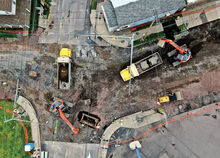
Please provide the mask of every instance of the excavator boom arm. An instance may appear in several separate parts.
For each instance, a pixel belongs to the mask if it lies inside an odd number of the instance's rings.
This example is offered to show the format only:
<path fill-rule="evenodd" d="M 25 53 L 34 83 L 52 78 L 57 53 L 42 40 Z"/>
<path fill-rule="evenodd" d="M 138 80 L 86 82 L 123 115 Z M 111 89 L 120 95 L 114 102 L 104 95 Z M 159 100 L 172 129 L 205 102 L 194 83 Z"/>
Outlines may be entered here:
<path fill-rule="evenodd" d="M 171 40 L 167 39 L 159 39 L 159 40 L 170 43 L 173 47 L 175 47 L 181 54 L 185 54 L 183 53 L 185 52 L 183 48 L 181 48 L 175 43 Z"/>
<path fill-rule="evenodd" d="M 65 116 L 65 115 L 60 108 L 59 110 L 58 108 L 60 115 L 60 116 L 67 124 L 75 134 L 78 134 L 79 130 L 80 129 L 76 129 L 69 121 Z"/>
<path fill-rule="evenodd" d="M 161 38 L 157 39 L 164 42 L 167 42 L 177 49 L 178 50 L 180 54 L 178 54 L 177 59 L 180 60 L 181 63 L 184 63 L 188 61 L 189 59 L 190 61 L 191 55 L 191 51 L 189 49 L 185 48 L 183 48 L 179 46 L 173 41 L 169 39 L 159 39 Z"/>

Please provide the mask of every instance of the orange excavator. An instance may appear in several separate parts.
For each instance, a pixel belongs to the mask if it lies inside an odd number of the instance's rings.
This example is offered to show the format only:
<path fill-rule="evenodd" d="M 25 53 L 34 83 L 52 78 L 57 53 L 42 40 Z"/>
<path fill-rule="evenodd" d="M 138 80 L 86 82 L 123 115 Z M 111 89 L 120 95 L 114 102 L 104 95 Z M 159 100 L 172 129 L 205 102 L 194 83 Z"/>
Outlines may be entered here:
<path fill-rule="evenodd" d="M 57 99 L 59 100 L 56 100 L 52 103 L 50 111 L 51 111 L 56 115 L 61 117 L 67 124 L 75 134 L 78 134 L 79 130 L 80 129 L 76 129 L 69 121 L 66 117 L 63 111 L 65 111 L 67 109 L 65 105 L 63 100 L 61 99 Z"/>
<path fill-rule="evenodd" d="M 185 46 L 187 45 L 179 46 L 173 41 L 169 39 L 160 39 L 160 38 L 157 40 L 162 41 L 162 43 L 165 43 L 166 42 L 170 44 L 175 48 L 177 49 L 168 53 L 168 57 L 170 57 L 176 54 L 177 54 L 176 59 L 179 60 L 172 65 L 176 66 L 179 65 L 181 63 L 185 63 L 189 61 L 191 57 L 191 51 Z M 163 45 L 165 44 L 161 44 Z"/>

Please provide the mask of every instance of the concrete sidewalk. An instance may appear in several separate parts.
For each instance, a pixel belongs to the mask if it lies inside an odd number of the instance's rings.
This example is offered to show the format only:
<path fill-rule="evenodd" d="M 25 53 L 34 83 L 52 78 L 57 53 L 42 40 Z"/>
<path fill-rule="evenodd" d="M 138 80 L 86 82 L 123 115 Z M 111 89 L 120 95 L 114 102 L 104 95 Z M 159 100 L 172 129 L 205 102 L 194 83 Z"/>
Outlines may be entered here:
<path fill-rule="evenodd" d="M 150 111 L 141 112 L 143 111 L 124 117 L 119 119 L 113 122 L 105 131 L 102 137 L 99 149 L 98 158 L 105 158 L 107 154 L 108 145 L 107 147 L 105 144 L 108 143 L 110 138 L 115 131 L 121 127 L 128 128 L 132 128 L 136 129 L 141 127 L 146 126 L 151 124 L 165 119 L 165 116 L 162 114 L 158 113 L 153 110 L 148 110 Z"/>
<path fill-rule="evenodd" d="M 218 7 L 214 9 L 209 11 L 209 12 L 203 14 L 199 13 L 189 14 L 182 14 L 184 15 L 180 18 L 176 20 L 177 25 L 179 26 L 185 24 L 187 24 L 187 29 L 189 29 L 206 23 L 211 22 L 215 20 L 220 19 L 220 7 Z M 214 1 L 216 2 L 211 2 L 201 6 L 199 6 L 193 9 L 194 12 L 195 10 L 200 11 L 205 10 L 203 11 L 209 10 L 209 9 L 217 6 L 220 5 L 220 2 L 218 1 Z M 193 10 L 189 10 L 190 11 L 192 11 Z"/>
<path fill-rule="evenodd" d="M 39 124 L 37 116 L 35 111 L 31 103 L 25 98 L 21 96 L 19 96 L 17 101 L 17 105 L 18 104 L 26 111 L 29 116 L 29 118 L 31 122 L 31 127 L 32 139 L 34 142 L 35 149 L 33 150 L 35 150 L 34 155 L 39 155 L 40 158 L 41 147 L 40 140 L 40 135 Z"/>

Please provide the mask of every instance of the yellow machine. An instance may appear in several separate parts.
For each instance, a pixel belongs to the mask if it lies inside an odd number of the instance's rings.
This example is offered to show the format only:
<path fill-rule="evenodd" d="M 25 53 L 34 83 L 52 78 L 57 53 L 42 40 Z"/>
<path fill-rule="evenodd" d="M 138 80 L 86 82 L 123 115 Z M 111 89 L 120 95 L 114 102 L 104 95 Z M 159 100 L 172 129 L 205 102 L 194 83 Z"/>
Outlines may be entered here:
<path fill-rule="evenodd" d="M 72 63 L 71 54 L 71 50 L 67 48 L 62 48 L 60 52 L 59 57 L 57 59 L 57 72 L 58 76 L 57 74 L 58 85 L 58 89 L 69 89 L 71 85 L 71 61 Z"/>
<path fill-rule="evenodd" d="M 67 58 L 71 57 L 71 50 L 67 48 L 62 48 L 60 52 L 60 57 L 69 57 Z"/>
<path fill-rule="evenodd" d="M 136 64 L 131 64 L 133 65 L 129 66 L 121 71 L 120 74 L 123 80 L 123 81 L 127 81 L 131 79 L 129 78 L 135 78 L 133 77 L 139 76 L 138 70 L 137 69 L 135 65 Z M 130 73 L 131 70 L 131 75 Z"/>
<path fill-rule="evenodd" d="M 123 81 L 127 81 L 131 79 L 132 78 L 136 77 L 154 68 L 157 66 L 161 65 L 163 62 L 158 52 L 156 52 L 151 55 L 144 58 L 132 64 L 126 68 L 121 71 L 120 74 L 123 80 Z"/>
<path fill-rule="evenodd" d="M 175 101 L 183 100 L 184 99 L 182 91 L 176 91 L 176 92 L 169 94 L 166 96 L 160 97 L 159 100 L 160 103 L 165 103 Z"/>
<path fill-rule="evenodd" d="M 121 78 L 122 76 L 123 81 L 127 81 L 131 79 L 130 78 L 131 76 L 128 68 L 124 69 L 120 72 Z"/>
<path fill-rule="evenodd" d="M 168 96 L 162 96 L 164 97 L 160 97 L 159 100 L 160 103 L 170 102 L 170 97 Z"/>

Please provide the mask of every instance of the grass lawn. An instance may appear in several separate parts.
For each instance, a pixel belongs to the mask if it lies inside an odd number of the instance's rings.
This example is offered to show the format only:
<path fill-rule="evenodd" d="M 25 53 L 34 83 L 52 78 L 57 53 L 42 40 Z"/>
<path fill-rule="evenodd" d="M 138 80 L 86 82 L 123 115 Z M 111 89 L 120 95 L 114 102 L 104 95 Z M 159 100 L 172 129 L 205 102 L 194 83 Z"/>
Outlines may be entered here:
<path fill-rule="evenodd" d="M 38 28 L 39 16 L 38 12 L 39 12 L 36 8 L 36 7 L 40 7 L 40 1 L 36 0 L 32 0 L 31 3 L 31 9 L 30 22 L 29 35 L 33 35 L 31 34 Z"/>
<path fill-rule="evenodd" d="M 14 33 L 10 33 L 0 32 L 0 38 L 17 38 L 17 34 Z"/>
<path fill-rule="evenodd" d="M 97 1 L 96 0 L 92 0 L 91 4 L 91 8 L 92 10 L 96 10 L 97 5 Z"/>
<path fill-rule="evenodd" d="M 6 113 L 6 111 L 4 115 L 4 109 L 6 110 L 7 109 L 13 110 L 13 102 L 0 100 L 0 106 L 4 108 L 0 109 L 0 157 L 3 158 L 29 158 L 30 156 L 24 151 L 25 141 L 25 137 L 24 133 L 23 128 L 19 122 L 20 121 L 12 121 L 5 123 L 4 122 L 4 117 L 5 115 L 6 119 L 10 119 L 12 116 L 12 114 L 8 113 Z M 30 143 L 31 139 L 31 132 L 30 123 L 24 123 L 28 131 L 29 141 Z"/>
<path fill-rule="evenodd" d="M 50 12 L 50 8 L 46 9 L 44 9 L 43 14 L 46 15 L 47 19 L 49 16 Z M 45 0 L 45 1 L 50 7 L 50 4 L 51 0 Z"/>
<path fill-rule="evenodd" d="M 148 36 L 143 40 L 145 41 L 138 40 L 134 41 L 134 46 L 139 46 L 137 45 L 143 44 L 154 41 L 155 40 L 158 38 L 162 38 L 165 37 L 165 33 L 163 32 L 159 32 L 161 33 L 152 34 Z"/>

